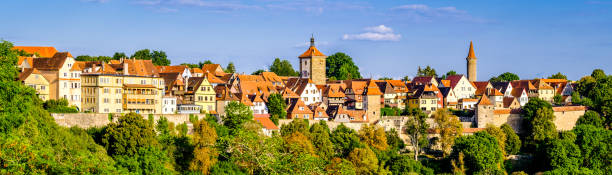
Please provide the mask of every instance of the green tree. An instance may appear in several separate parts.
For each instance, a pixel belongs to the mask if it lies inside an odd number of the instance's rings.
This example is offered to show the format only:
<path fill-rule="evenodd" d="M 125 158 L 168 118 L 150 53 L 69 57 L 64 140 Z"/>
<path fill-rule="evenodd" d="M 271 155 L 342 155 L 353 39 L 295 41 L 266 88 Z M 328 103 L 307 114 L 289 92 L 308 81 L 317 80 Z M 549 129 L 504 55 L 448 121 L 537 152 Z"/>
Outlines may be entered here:
<path fill-rule="evenodd" d="M 435 69 L 431 68 L 428 64 L 425 69 L 422 69 L 419 65 L 416 76 L 429 76 L 436 77 L 438 76 Z"/>
<path fill-rule="evenodd" d="M 378 80 L 392 80 L 392 78 L 388 77 L 380 77 L 382 78 L 378 78 Z"/>
<path fill-rule="evenodd" d="M 122 58 L 128 58 L 126 54 L 122 52 L 115 52 L 112 57 L 113 60 L 120 60 Z"/>
<path fill-rule="evenodd" d="M 372 148 L 379 150 L 383 150 L 381 151 L 387 150 L 388 147 L 386 134 L 384 130 L 384 128 L 373 125 L 364 124 L 359 131 L 358 134 L 362 143 L 364 143 Z"/>
<path fill-rule="evenodd" d="M 516 80 L 520 80 L 519 76 L 513 73 L 507 72 L 505 72 L 496 77 L 493 77 L 488 80 L 491 82 L 507 82 Z"/>
<path fill-rule="evenodd" d="M 401 80 L 404 81 L 409 81 L 412 79 L 408 76 L 404 76 Z"/>
<path fill-rule="evenodd" d="M 607 76 L 601 69 L 597 69 L 589 76 L 584 77 L 579 80 L 576 89 L 583 98 L 579 101 L 583 105 L 589 106 L 591 110 L 594 110 L 603 115 L 603 117 L 607 127 L 608 127 L 612 121 L 611 114 L 612 116 L 612 76 Z"/>
<path fill-rule="evenodd" d="M 351 162 L 352 162 L 355 168 L 356 173 L 359 174 L 377 174 L 378 166 L 378 160 L 375 153 L 368 147 L 367 146 L 363 148 L 356 148 L 352 151 L 349 154 L 347 159 Z"/>
<path fill-rule="evenodd" d="M 593 170 L 597 170 L 605 172 L 612 172 L 612 131 L 610 130 L 590 125 L 578 125 L 572 130 L 576 135 L 576 139 L 575 143 L 579 146 L 581 151 L 583 160 L 582 167 L 589 168 Z"/>
<path fill-rule="evenodd" d="M 330 164 L 325 168 L 326 172 L 331 175 L 356 175 L 355 168 L 353 164 L 349 161 L 348 160 L 336 157 L 332 159 Z"/>
<path fill-rule="evenodd" d="M 262 69 L 259 69 L 250 74 L 253 75 L 260 75 L 264 72 L 266 72 Z"/>
<path fill-rule="evenodd" d="M 236 71 L 236 69 L 233 62 L 229 62 L 227 66 L 224 71 L 227 73 L 235 73 Z"/>
<path fill-rule="evenodd" d="M 432 175 L 434 174 L 433 170 L 424 166 L 419 162 L 413 159 L 408 156 L 402 156 L 404 155 L 396 157 L 390 161 L 389 168 L 393 175 L 394 174 L 411 174 L 409 173 L 417 174 Z"/>
<path fill-rule="evenodd" d="M 420 152 L 420 148 L 424 147 L 427 140 L 427 130 L 429 126 L 426 121 L 427 115 L 423 113 L 420 109 L 416 108 L 406 108 L 406 113 L 408 116 L 407 120 L 405 124 L 405 131 L 409 138 L 411 144 L 414 149 L 415 154 L 414 155 L 415 160 L 418 160 L 418 156 Z"/>
<path fill-rule="evenodd" d="M 557 138 L 557 132 L 556 127 L 553 121 L 555 117 L 552 110 L 548 108 L 542 108 L 537 110 L 535 117 L 531 121 L 531 133 L 528 138 L 532 144 L 538 144 L 542 143 L 547 140 Z"/>
<path fill-rule="evenodd" d="M 253 119 L 253 114 L 250 108 L 247 106 L 241 103 L 235 102 L 231 102 L 227 105 L 225 110 L 226 114 L 223 119 L 224 125 L 230 129 L 230 133 L 235 133 L 237 130 L 242 129 L 242 126 L 244 123 Z"/>
<path fill-rule="evenodd" d="M 550 79 L 563 79 L 567 80 L 567 76 L 563 74 L 560 72 L 557 73 L 552 75 L 547 78 Z"/>
<path fill-rule="evenodd" d="M 344 53 L 338 52 L 326 58 L 326 73 L 327 77 L 331 79 L 332 77 L 336 80 L 346 80 L 350 78 L 355 79 L 362 78 L 359 71 L 359 67 L 355 65 L 352 58 Z"/>
<path fill-rule="evenodd" d="M 286 136 L 290 135 L 295 132 L 306 133 L 310 132 L 309 131 L 309 125 L 308 120 L 304 119 L 296 118 L 289 123 L 281 127 L 280 132 L 282 136 Z"/>
<path fill-rule="evenodd" d="M 252 132 L 241 130 L 236 132 L 235 136 L 230 139 L 226 150 L 229 154 L 229 160 L 245 171 L 248 174 L 281 174 L 276 170 L 282 163 L 278 160 L 283 154 L 278 150 L 282 150 L 283 140 L 277 137 L 268 137 Z"/>
<path fill-rule="evenodd" d="M 562 105 L 563 103 L 563 96 L 559 94 L 555 94 L 554 98 L 553 96 L 553 100 L 555 104 L 556 105 Z"/>
<path fill-rule="evenodd" d="M 145 146 L 139 148 L 135 155 L 118 155 L 114 157 L 117 162 L 117 166 L 121 169 L 124 169 L 134 174 L 163 174 L 167 175 L 174 174 L 174 170 L 166 168 L 166 164 L 169 160 L 166 154 L 161 150 L 154 146 Z"/>
<path fill-rule="evenodd" d="M 513 155 L 517 154 L 520 150 L 521 146 L 521 141 L 519 137 L 515 132 L 511 126 L 507 124 L 503 124 L 501 127 L 501 130 L 505 133 L 506 137 L 505 146 L 505 152 L 508 154 Z"/>
<path fill-rule="evenodd" d="M 485 133 L 486 132 L 492 136 L 495 137 L 498 142 L 498 144 L 504 155 L 506 154 L 505 149 L 505 144 L 507 140 L 507 138 L 506 133 L 499 128 L 492 124 L 488 124 L 485 129 Z"/>
<path fill-rule="evenodd" d="M 287 60 L 282 60 L 276 57 L 273 63 L 269 68 L 270 71 L 280 76 L 298 76 L 299 74 L 299 72 L 295 71 L 292 66 L 290 62 Z"/>
<path fill-rule="evenodd" d="M 286 118 L 287 114 L 286 108 L 286 104 L 281 94 L 277 93 L 272 93 L 268 98 L 268 103 L 266 104 L 269 110 L 270 116 L 270 118 L 277 126 L 279 118 Z"/>
<path fill-rule="evenodd" d="M 584 115 L 583 115 L 577 120 L 576 125 L 584 125 L 582 124 L 588 125 L 592 125 L 598 127 L 603 127 L 603 120 L 602 120 L 600 115 L 596 112 L 591 110 L 587 110 L 589 111 L 586 111 Z"/>
<path fill-rule="evenodd" d="M 404 142 L 399 136 L 398 132 L 393 128 L 388 131 L 385 132 L 386 137 L 387 139 L 387 143 L 390 147 L 392 149 L 398 151 L 404 148 L 405 147 L 405 143 Z"/>
<path fill-rule="evenodd" d="M 153 64 L 161 66 L 168 66 L 172 63 L 171 62 L 167 57 L 166 53 L 163 51 L 153 51 L 152 55 L 151 56 Z"/>
<path fill-rule="evenodd" d="M 150 50 L 148 49 L 142 49 L 137 51 L 129 57 L 132 58 L 142 60 L 151 60 L 152 58 L 152 54 Z"/>
<path fill-rule="evenodd" d="M 342 124 L 338 125 L 336 129 L 332 131 L 331 137 L 330 139 L 334 145 L 334 150 L 336 150 L 336 155 L 339 157 L 346 157 L 353 149 L 362 147 L 364 146 L 360 141 L 359 137 L 357 134 L 357 132 L 350 128 L 349 128 Z"/>
<path fill-rule="evenodd" d="M 457 74 L 456 71 L 452 70 L 448 71 L 445 75 L 443 75 L 442 79 L 445 79 L 449 76 L 456 75 Z"/>
<path fill-rule="evenodd" d="M 78 113 L 78 111 L 76 107 L 72 106 L 68 106 L 68 102 L 67 100 L 62 98 L 57 100 L 53 99 L 48 100 L 43 103 L 43 107 L 48 111 L 51 113 Z"/>
<path fill-rule="evenodd" d="M 469 174 L 474 174 L 478 173 L 487 174 L 497 174 L 503 172 L 503 156 L 502 151 L 499 147 L 497 140 L 492 136 L 485 132 L 478 132 L 473 135 L 460 137 L 456 140 L 452 150 L 451 158 L 458 161 L 459 153 L 463 153 L 466 167 L 468 167 L 466 173 Z"/>
<path fill-rule="evenodd" d="M 113 58 L 106 56 L 94 56 L 84 55 L 80 55 L 75 58 L 76 61 L 98 61 L 109 62 L 107 61 L 113 60 Z"/>
<path fill-rule="evenodd" d="M 317 123 L 313 124 L 310 128 L 310 133 L 309 137 L 312 142 L 312 145 L 314 145 L 316 154 L 320 157 L 326 160 L 330 160 L 334 155 L 333 145 L 330 139 L 330 132 L 326 122 L 322 120 Z"/>
<path fill-rule="evenodd" d="M 563 138 L 551 140 L 547 145 L 546 152 L 546 161 L 549 167 L 553 169 L 561 168 L 578 169 L 582 163 L 582 159 L 580 150 L 578 146 L 574 142 L 576 138 L 576 135 L 570 131 L 561 134 Z"/>
<path fill-rule="evenodd" d="M 129 113 L 119 118 L 117 123 L 110 123 L 106 129 L 102 141 L 103 145 L 107 150 L 109 155 L 113 156 L 118 155 L 122 155 L 131 156 L 136 155 L 141 147 L 157 145 L 156 135 L 152 125 L 147 121 L 143 119 L 141 115 L 134 113 Z"/>
<path fill-rule="evenodd" d="M 463 131 L 462 125 L 457 116 L 453 115 L 446 109 L 438 109 L 433 115 L 434 120 L 436 124 L 435 130 L 439 131 L 440 137 L 440 143 L 445 156 L 449 154 L 456 138 L 460 137 L 462 134 L 462 129 Z"/>

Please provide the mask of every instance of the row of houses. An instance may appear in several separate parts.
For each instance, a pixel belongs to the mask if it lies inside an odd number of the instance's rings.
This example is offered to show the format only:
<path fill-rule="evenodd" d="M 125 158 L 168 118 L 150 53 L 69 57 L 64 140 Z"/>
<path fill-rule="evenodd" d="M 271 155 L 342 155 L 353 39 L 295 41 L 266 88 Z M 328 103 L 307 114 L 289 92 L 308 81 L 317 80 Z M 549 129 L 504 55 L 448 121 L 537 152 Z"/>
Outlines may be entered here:
<path fill-rule="evenodd" d="M 287 106 L 287 118 L 302 118 L 312 120 L 324 120 L 342 122 L 369 123 L 376 122 L 380 117 L 381 107 L 418 108 L 428 113 L 442 108 L 473 110 L 483 98 L 487 98 L 489 102 L 497 108 L 519 108 L 527 103 L 530 98 L 536 97 L 551 101 L 556 94 L 564 96 L 564 100 L 568 101 L 574 86 L 566 80 L 548 79 L 523 80 L 507 82 L 489 82 L 469 81 L 464 75 L 452 75 L 445 78 L 429 77 L 415 77 L 412 81 L 363 79 L 327 81 L 311 74 L 318 75 L 324 65 L 324 55 L 314 47 L 314 39 L 311 39 L 311 46 L 307 51 L 299 56 L 301 63 L 300 69 L 309 73 L 296 77 L 279 76 L 272 72 L 264 72 L 259 75 L 249 75 L 225 72 L 219 64 L 206 64 L 199 68 L 192 68 L 183 65 L 169 66 L 156 66 L 149 60 L 121 59 L 107 62 L 99 61 L 76 61 L 69 52 L 58 52 L 54 47 L 36 47 L 18 46 L 14 48 L 33 55 L 19 57 L 18 66 L 21 70 L 19 80 L 35 89 L 42 100 L 57 99 L 65 99 L 82 112 L 109 113 L 176 114 L 204 113 L 214 115 L 225 115 L 225 108 L 230 102 L 235 101 L 249 106 L 260 122 L 269 118 L 268 99 L 271 94 L 281 94 Z"/>

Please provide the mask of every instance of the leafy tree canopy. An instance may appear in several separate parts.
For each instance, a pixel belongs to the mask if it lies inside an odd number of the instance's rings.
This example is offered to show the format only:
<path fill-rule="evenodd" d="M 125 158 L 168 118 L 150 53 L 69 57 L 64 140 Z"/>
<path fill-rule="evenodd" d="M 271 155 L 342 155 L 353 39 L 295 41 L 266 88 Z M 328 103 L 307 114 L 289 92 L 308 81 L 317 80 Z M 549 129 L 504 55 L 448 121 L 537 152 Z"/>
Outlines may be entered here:
<path fill-rule="evenodd" d="M 237 130 L 242 129 L 242 126 L 244 123 L 253 119 L 253 113 L 249 107 L 241 103 L 235 102 L 231 102 L 227 105 L 225 110 L 226 114 L 223 119 L 224 125 L 230 129 L 230 133 L 235 133 Z"/>
<path fill-rule="evenodd" d="M 491 174 L 496 174 L 503 170 L 503 156 L 502 151 L 499 147 L 497 140 L 492 136 L 485 132 L 478 132 L 473 135 L 460 137 L 455 141 L 455 145 L 453 145 L 453 151 L 451 155 L 452 159 L 457 159 L 459 157 L 459 153 L 463 153 L 465 157 L 464 158 L 465 164 L 467 168 L 467 174 L 474 174 L 478 173 Z"/>
<path fill-rule="evenodd" d="M 336 80 L 358 79 L 362 77 L 359 71 L 359 67 L 355 65 L 352 58 L 344 53 L 338 52 L 326 58 L 326 74 L 328 78 Z"/>
<path fill-rule="evenodd" d="M 299 72 L 295 71 L 292 66 L 290 62 L 287 60 L 282 60 L 276 57 L 273 63 L 269 68 L 270 71 L 280 76 L 298 76 L 299 74 Z"/>
<path fill-rule="evenodd" d="M 275 94 L 271 94 L 268 98 L 268 104 L 266 104 L 269 110 L 270 116 L 270 118 L 277 126 L 279 118 L 286 118 L 287 114 L 286 108 L 286 104 L 281 94 L 277 93 L 273 93 Z"/>
<path fill-rule="evenodd" d="M 229 62 L 227 66 L 224 70 L 226 73 L 235 73 L 236 71 L 236 70 L 235 66 L 233 62 Z"/>
<path fill-rule="evenodd" d="M 428 65 L 427 65 L 425 69 L 422 69 L 419 65 L 416 76 L 431 76 L 436 77 L 439 75 L 436 72 L 436 70 L 432 68 Z"/>
<path fill-rule="evenodd" d="M 505 72 L 496 77 L 493 77 L 488 80 L 491 82 L 505 82 L 517 80 L 520 80 L 519 76 L 513 73 L 507 72 Z"/>
<path fill-rule="evenodd" d="M 563 74 L 560 72 L 557 73 L 552 75 L 547 78 L 550 79 L 563 79 L 567 80 L 567 76 Z"/>

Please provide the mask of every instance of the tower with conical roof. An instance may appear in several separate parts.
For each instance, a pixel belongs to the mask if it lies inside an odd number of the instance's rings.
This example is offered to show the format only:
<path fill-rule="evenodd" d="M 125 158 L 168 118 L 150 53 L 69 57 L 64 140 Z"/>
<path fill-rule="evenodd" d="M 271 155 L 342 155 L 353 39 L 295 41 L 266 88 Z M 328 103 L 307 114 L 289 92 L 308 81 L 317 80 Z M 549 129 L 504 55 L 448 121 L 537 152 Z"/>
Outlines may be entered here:
<path fill-rule="evenodd" d="M 477 59 L 475 55 L 474 49 L 472 41 L 470 41 L 470 45 L 468 53 L 468 56 L 466 57 L 467 63 L 467 77 L 470 82 L 477 81 Z"/>
<path fill-rule="evenodd" d="M 309 78 L 317 85 L 326 85 L 326 58 L 327 56 L 320 52 L 315 46 L 314 41 L 314 37 L 311 37 L 310 42 L 310 46 L 307 51 L 302 54 L 298 57 L 300 60 L 300 78 Z"/>

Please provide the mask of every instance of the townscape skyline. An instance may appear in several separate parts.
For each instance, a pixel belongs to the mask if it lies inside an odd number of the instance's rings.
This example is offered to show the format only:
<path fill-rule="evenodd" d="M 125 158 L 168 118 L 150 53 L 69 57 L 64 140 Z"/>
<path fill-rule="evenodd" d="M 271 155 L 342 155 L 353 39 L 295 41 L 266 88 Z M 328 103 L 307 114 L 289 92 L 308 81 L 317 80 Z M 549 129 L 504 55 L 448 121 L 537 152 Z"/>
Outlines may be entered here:
<path fill-rule="evenodd" d="M 115 52 L 124 52 L 128 55 L 140 49 L 164 50 L 174 66 L 183 63 L 195 63 L 209 59 L 224 66 L 231 61 L 235 63 L 238 72 L 247 74 L 271 65 L 275 57 L 288 60 L 298 69 L 298 56 L 308 45 L 308 40 L 313 33 L 318 47 L 327 56 L 341 51 L 352 57 L 364 77 L 371 78 L 389 77 L 397 79 L 407 75 L 413 77 L 418 66 L 431 66 L 441 74 L 453 69 L 460 74 L 466 74 L 464 64 L 470 40 L 474 42 L 476 55 L 479 59 L 479 73 L 478 80 L 482 81 L 505 72 L 517 73 L 522 79 L 542 78 L 562 71 L 569 79 L 577 80 L 594 68 L 609 70 L 612 66 L 609 60 L 612 55 L 610 38 L 605 29 L 610 27 L 610 9 L 612 4 L 604 1 L 559 2 L 549 3 L 523 1 L 510 3 L 481 1 L 468 2 L 424 1 L 301 1 L 286 2 L 272 1 L 244 1 L 216 2 L 193 0 L 135 1 L 91 0 L 51 2 L 30 0 L 5 2 L 0 9 L 10 14 L 26 7 L 32 11 L 7 22 L 6 26 L 19 26 L 0 28 L 0 38 L 13 42 L 17 45 L 36 46 L 52 46 L 61 51 L 68 51 L 75 55 L 111 55 Z M 68 11 L 52 10 L 59 8 L 72 9 Z"/>

